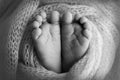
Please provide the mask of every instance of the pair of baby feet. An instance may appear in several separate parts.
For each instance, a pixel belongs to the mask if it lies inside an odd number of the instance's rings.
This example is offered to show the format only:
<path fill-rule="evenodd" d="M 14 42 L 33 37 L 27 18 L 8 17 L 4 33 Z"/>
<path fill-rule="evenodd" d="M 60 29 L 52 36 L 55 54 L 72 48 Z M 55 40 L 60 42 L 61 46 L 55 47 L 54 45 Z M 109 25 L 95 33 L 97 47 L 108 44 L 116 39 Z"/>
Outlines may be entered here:
<path fill-rule="evenodd" d="M 68 71 L 73 64 L 80 59 L 82 55 L 86 52 L 89 46 L 89 44 L 91 37 L 91 28 L 89 23 L 90 23 L 88 19 L 84 17 L 79 17 L 79 14 L 77 14 L 74 16 L 69 12 L 64 13 L 62 16 L 63 17 L 60 17 L 60 13 L 57 11 L 55 11 L 51 12 L 50 16 L 48 19 L 46 13 L 43 11 L 41 14 L 36 16 L 35 20 L 32 25 L 33 25 L 34 29 L 32 33 L 33 39 L 35 43 L 35 45 L 40 61 L 43 66 L 49 70 L 50 70 L 60 73 L 58 72 L 64 71 Z"/>

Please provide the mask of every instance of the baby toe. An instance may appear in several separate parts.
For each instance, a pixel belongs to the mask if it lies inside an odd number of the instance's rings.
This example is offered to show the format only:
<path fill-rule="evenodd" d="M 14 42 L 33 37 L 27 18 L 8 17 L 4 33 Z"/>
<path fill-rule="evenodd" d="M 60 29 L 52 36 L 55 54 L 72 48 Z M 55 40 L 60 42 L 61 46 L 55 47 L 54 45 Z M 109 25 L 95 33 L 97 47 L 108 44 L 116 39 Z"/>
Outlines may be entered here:
<path fill-rule="evenodd" d="M 47 15 L 45 11 L 42 11 L 40 14 L 42 18 L 42 21 L 45 22 L 46 22 Z"/>
<path fill-rule="evenodd" d="M 81 23 L 83 25 L 83 29 L 86 29 L 91 30 L 90 22 L 87 18 L 83 17 L 81 17 L 80 20 L 80 25 Z"/>
<path fill-rule="evenodd" d="M 86 19 L 86 21 L 83 25 L 83 29 L 91 31 L 93 25 L 92 24 L 89 20 Z"/>
<path fill-rule="evenodd" d="M 91 30 L 92 26 L 93 25 L 89 24 L 89 22 L 87 22 L 83 24 L 83 29 L 86 30 L 92 31 Z"/>
<path fill-rule="evenodd" d="M 72 13 L 70 12 L 65 12 L 67 13 L 63 14 L 62 19 L 63 23 L 68 24 L 72 23 L 73 19 Z"/>
<path fill-rule="evenodd" d="M 38 21 L 41 26 L 42 23 L 42 17 L 39 15 L 36 16 L 36 21 Z"/>
<path fill-rule="evenodd" d="M 80 14 L 76 14 L 74 18 L 77 22 L 80 18 L 82 16 Z"/>
<path fill-rule="evenodd" d="M 90 31 L 86 29 L 86 30 L 83 31 L 83 37 L 84 35 L 87 39 L 91 39 L 91 31 Z"/>
<path fill-rule="evenodd" d="M 92 26 L 90 22 L 87 18 L 83 17 L 80 18 L 80 23 L 82 24 L 83 32 L 82 30 L 83 37 L 84 35 L 87 39 L 91 38 L 91 30 Z"/>
<path fill-rule="evenodd" d="M 51 14 L 50 18 L 50 22 L 53 24 L 57 24 L 59 21 L 60 15 L 58 11 L 53 11 Z"/>
<path fill-rule="evenodd" d="M 80 18 L 80 23 L 83 24 L 87 22 L 88 21 L 87 18 L 83 17 Z"/>
<path fill-rule="evenodd" d="M 40 28 L 35 28 L 32 32 L 32 36 L 34 40 L 37 40 L 41 34 L 41 32 L 42 32 Z"/>
<path fill-rule="evenodd" d="M 38 21 L 34 21 L 32 24 L 33 28 L 39 28 L 40 24 L 41 25 Z"/>

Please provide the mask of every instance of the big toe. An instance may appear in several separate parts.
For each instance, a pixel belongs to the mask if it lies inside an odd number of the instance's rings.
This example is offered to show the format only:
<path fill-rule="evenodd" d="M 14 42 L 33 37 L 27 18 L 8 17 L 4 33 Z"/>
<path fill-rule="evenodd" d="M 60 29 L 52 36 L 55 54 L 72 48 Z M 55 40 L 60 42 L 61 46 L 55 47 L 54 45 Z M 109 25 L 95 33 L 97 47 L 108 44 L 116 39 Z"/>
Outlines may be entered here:
<path fill-rule="evenodd" d="M 59 12 L 57 11 L 53 11 L 50 16 L 50 22 L 53 24 L 58 24 L 60 16 Z"/>
<path fill-rule="evenodd" d="M 66 12 L 65 14 L 64 12 L 62 19 L 63 23 L 68 24 L 72 23 L 73 19 L 72 13 L 70 12 Z"/>
<path fill-rule="evenodd" d="M 66 36 L 64 37 L 71 36 L 73 34 L 74 30 L 72 22 L 73 21 L 73 17 L 71 13 L 69 12 L 67 12 L 63 14 L 62 19 L 62 28 L 61 26 L 62 31 L 60 32 L 62 32 L 62 36 Z"/>

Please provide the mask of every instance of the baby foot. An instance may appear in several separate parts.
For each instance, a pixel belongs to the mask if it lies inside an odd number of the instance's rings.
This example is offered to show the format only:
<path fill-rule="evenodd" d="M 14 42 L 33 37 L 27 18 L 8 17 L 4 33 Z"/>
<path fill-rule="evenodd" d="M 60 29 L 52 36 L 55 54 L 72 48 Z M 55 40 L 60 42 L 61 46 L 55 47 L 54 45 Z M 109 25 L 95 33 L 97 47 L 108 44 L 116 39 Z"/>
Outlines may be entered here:
<path fill-rule="evenodd" d="M 39 15 L 37 16 L 35 21 L 33 23 L 33 27 L 35 28 L 32 33 L 33 39 L 34 40 L 36 49 L 42 65 L 48 69 L 56 72 L 60 72 L 61 70 L 61 53 L 60 55 L 61 51 L 60 53 L 61 50 L 60 35 L 59 17 L 59 12 L 55 11 L 53 11 L 50 16 L 50 20 L 48 23 L 46 20 L 46 22 L 42 19 L 45 19 L 47 17 L 45 12 L 42 12 L 41 15 Z"/>
<path fill-rule="evenodd" d="M 83 17 L 76 21 L 74 20 L 72 14 L 69 12 L 68 12 L 64 14 L 62 18 L 63 24 L 62 22 L 61 38 L 62 42 L 61 40 L 62 46 L 61 44 L 62 48 L 62 58 L 63 56 L 62 63 L 63 63 L 62 66 L 64 72 L 68 71 L 72 65 L 82 57 L 86 52 L 89 46 L 89 43 L 91 39 L 91 26 L 89 26 L 87 18 Z M 77 14 L 76 16 L 78 16 Z"/>

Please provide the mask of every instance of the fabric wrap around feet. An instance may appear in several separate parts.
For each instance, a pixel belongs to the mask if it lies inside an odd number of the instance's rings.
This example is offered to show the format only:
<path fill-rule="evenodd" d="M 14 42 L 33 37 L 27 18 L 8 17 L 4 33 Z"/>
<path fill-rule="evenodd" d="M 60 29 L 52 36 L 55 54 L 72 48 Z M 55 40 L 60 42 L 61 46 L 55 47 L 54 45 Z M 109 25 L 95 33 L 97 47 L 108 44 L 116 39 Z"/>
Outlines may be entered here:
<path fill-rule="evenodd" d="M 58 4 L 52 4 L 43 6 L 39 8 L 39 6 L 38 8 L 39 3 L 33 1 L 31 2 L 22 2 L 21 4 L 14 12 L 6 21 L 7 25 L 5 23 L 5 26 L 10 26 L 7 43 L 7 51 L 8 56 L 6 56 L 6 62 L 7 62 L 6 66 L 8 71 L 7 76 L 12 77 L 16 77 L 17 80 L 88 80 L 92 79 L 94 75 L 101 73 L 102 68 L 104 64 L 102 63 L 102 59 L 104 59 L 103 53 L 104 54 L 105 54 L 109 53 L 114 54 L 116 50 L 118 40 L 116 40 L 117 38 L 118 32 L 114 25 L 110 21 L 106 19 L 95 9 L 89 6 L 82 5 L 78 5 Z M 74 16 L 77 12 L 78 13 L 83 17 L 83 16 L 87 18 L 96 26 L 91 26 L 92 28 L 92 37 L 89 48 L 85 56 L 73 65 L 69 72 L 65 73 L 58 74 L 52 71 L 50 71 L 46 69 L 39 63 L 39 59 L 37 56 L 35 49 L 33 45 L 33 41 L 31 36 L 32 26 L 30 26 L 30 24 L 33 20 L 36 15 L 42 13 L 40 12 L 44 10 L 47 14 L 49 18 L 49 13 L 54 10 L 55 10 L 59 11 L 61 15 L 66 11 L 70 11 Z M 108 68 L 106 72 L 107 75 L 107 73 L 111 67 Z M 110 64 L 109 62 L 109 65 L 105 65 L 108 66 L 112 64 L 112 59 Z M 12 78 L 12 80 L 16 79 L 14 78 Z M 13 76 L 9 76 L 9 74 L 11 75 Z M 101 75 L 97 75 L 98 77 Z M 110 57 L 112 56 L 107 56 Z"/>

